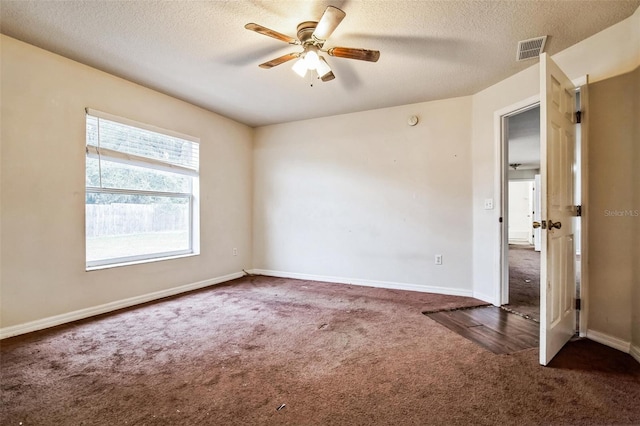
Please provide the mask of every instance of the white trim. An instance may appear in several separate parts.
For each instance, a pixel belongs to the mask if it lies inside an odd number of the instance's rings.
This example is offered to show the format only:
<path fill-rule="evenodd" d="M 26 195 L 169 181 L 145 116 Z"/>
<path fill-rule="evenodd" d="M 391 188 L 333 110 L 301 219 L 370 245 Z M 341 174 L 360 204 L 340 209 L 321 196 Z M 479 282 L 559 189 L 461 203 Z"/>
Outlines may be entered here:
<path fill-rule="evenodd" d="M 589 78 L 587 74 L 583 79 L 576 84 L 580 91 L 580 108 L 582 112 L 582 118 L 580 126 L 581 142 L 580 146 L 581 154 L 580 162 L 581 180 L 581 195 L 582 215 L 580 221 L 580 282 L 580 287 L 581 309 L 579 319 L 579 331 L 580 335 L 586 334 L 588 329 L 588 322 L 590 306 L 589 301 L 589 213 L 589 153 L 589 93 L 588 88 Z"/>
<path fill-rule="evenodd" d="M 588 75 L 584 75 L 571 80 L 571 81 L 574 87 L 579 88 L 588 84 Z"/>
<path fill-rule="evenodd" d="M 474 298 L 487 302 L 499 307 L 500 305 L 500 301 L 496 301 L 492 296 L 484 294 L 479 292 L 473 291 L 472 296 Z"/>
<path fill-rule="evenodd" d="M 508 207 L 505 195 L 508 179 L 504 176 L 506 164 L 506 157 L 504 127 L 504 118 L 534 108 L 540 103 L 540 93 L 495 111 L 494 112 L 494 188 L 496 212 L 494 216 L 497 224 L 499 216 L 503 218 L 503 222 L 498 224 L 496 236 L 496 246 L 494 254 L 494 275 L 495 279 L 493 291 L 494 295 L 493 299 L 496 306 L 500 306 L 503 302 L 508 303 L 508 268 L 505 268 L 504 262 L 508 247 L 508 220 L 506 212 Z M 506 285 L 502 282 L 507 280 Z"/>
<path fill-rule="evenodd" d="M 180 254 L 171 254 L 175 252 L 155 253 L 154 256 L 163 256 L 161 257 L 147 257 L 144 255 L 133 256 L 122 258 L 113 258 L 89 262 L 86 263 L 86 271 L 89 272 L 100 270 L 148 263 L 155 262 L 178 259 L 189 257 L 198 256 L 199 254 L 190 250 Z"/>
<path fill-rule="evenodd" d="M 443 287 L 435 286 L 430 286 L 407 283 L 401 283 L 386 281 L 381 281 L 362 279 L 315 275 L 280 271 L 257 269 L 253 269 L 247 272 L 252 274 L 284 278 L 288 278 L 335 283 L 391 289 L 412 291 L 433 293 L 457 296 L 473 297 L 473 291 L 467 290 Z"/>
<path fill-rule="evenodd" d="M 511 236 L 508 240 L 508 244 L 530 244 L 529 237 L 531 232 L 527 229 L 528 230 L 511 230 L 512 238 Z"/>
<path fill-rule="evenodd" d="M 640 363 L 640 346 L 631 345 L 629 353 L 634 359 Z"/>
<path fill-rule="evenodd" d="M 586 334 L 587 338 L 594 341 L 613 348 L 621 351 L 626 353 L 630 353 L 631 343 L 616 337 L 611 336 L 607 334 L 589 329 Z"/>
<path fill-rule="evenodd" d="M 9 327 L 0 328 L 0 339 L 11 337 L 48 328 L 102 314 L 129 307 L 167 297 L 225 282 L 245 276 L 243 272 L 237 272 L 231 274 L 185 285 L 108 303 L 63 314 L 53 316 Z"/>

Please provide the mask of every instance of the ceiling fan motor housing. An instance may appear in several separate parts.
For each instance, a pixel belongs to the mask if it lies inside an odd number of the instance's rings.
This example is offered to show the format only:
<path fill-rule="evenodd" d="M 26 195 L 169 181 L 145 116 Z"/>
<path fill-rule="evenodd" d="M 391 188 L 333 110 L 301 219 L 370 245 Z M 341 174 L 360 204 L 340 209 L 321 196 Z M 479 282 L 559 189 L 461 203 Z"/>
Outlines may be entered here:
<path fill-rule="evenodd" d="M 313 44 L 315 40 L 312 40 L 312 36 L 318 23 L 317 21 L 304 21 L 297 26 L 297 37 L 303 45 L 308 44 Z"/>

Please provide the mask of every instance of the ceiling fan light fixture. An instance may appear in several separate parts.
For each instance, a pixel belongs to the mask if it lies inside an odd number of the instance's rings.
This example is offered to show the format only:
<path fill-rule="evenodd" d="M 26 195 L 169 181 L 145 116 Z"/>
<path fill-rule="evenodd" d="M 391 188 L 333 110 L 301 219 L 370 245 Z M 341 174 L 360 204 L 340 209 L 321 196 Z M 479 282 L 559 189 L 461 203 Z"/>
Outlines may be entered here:
<path fill-rule="evenodd" d="M 328 74 L 332 71 L 330 67 L 326 61 L 321 55 L 319 58 L 318 64 L 316 68 L 316 71 L 318 75 L 318 78 L 322 78 Z"/>
<path fill-rule="evenodd" d="M 306 75 L 307 71 L 307 64 L 305 60 L 305 58 L 301 58 L 296 61 L 292 67 L 293 71 L 297 73 L 300 77 L 304 77 Z"/>
<path fill-rule="evenodd" d="M 315 49 L 308 49 L 307 54 L 306 52 L 304 59 L 308 70 L 314 70 L 318 67 L 320 60 L 319 62 L 319 57 Z"/>

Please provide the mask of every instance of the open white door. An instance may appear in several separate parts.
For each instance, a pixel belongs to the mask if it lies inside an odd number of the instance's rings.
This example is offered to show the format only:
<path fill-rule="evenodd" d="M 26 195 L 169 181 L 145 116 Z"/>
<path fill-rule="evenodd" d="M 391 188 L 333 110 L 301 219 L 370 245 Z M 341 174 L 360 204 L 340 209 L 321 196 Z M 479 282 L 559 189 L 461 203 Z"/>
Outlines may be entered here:
<path fill-rule="evenodd" d="M 541 100 L 541 185 L 541 205 L 542 223 L 541 250 L 540 339 L 540 363 L 546 366 L 575 333 L 576 325 L 575 296 L 576 292 L 573 217 L 575 213 L 574 199 L 575 123 L 575 88 L 571 81 L 551 59 L 544 53 L 540 56 Z"/>

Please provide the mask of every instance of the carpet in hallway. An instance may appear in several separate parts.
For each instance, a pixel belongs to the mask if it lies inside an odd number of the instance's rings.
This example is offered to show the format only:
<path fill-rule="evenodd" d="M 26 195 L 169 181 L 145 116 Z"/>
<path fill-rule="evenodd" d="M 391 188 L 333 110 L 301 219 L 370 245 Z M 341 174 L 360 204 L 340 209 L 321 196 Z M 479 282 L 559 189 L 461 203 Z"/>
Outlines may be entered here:
<path fill-rule="evenodd" d="M 540 252 L 536 252 L 532 246 L 525 245 L 509 244 L 509 304 L 505 306 L 513 311 L 539 322 L 540 318 Z"/>

